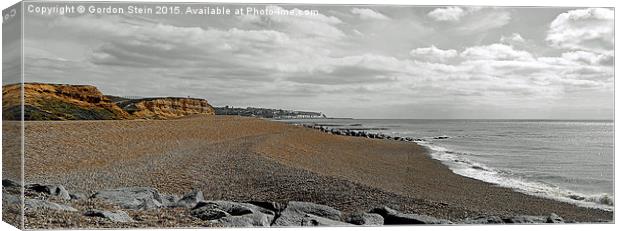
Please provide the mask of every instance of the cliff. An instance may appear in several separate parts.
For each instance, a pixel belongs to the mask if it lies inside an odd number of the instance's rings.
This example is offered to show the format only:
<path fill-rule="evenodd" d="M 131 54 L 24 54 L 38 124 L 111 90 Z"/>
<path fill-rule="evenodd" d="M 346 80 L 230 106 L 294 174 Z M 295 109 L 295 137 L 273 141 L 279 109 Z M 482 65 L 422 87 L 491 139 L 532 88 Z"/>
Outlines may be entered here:
<path fill-rule="evenodd" d="M 81 85 L 51 84 L 34 83 L 26 83 L 24 86 L 24 120 L 96 120 L 129 119 L 129 114 L 105 97 L 95 86 Z M 3 119 L 8 120 L 19 120 L 20 104 L 19 100 L 20 88 L 20 84 L 3 85 Z"/>
<path fill-rule="evenodd" d="M 103 95 L 96 87 L 84 85 L 51 84 L 39 83 L 25 83 L 24 88 L 24 120 L 112 120 L 135 119 L 167 119 L 181 117 L 187 115 L 198 114 L 213 115 L 214 111 L 208 101 L 203 99 L 177 98 L 153 98 L 132 100 Z M 3 98 L 2 107 L 4 120 L 20 120 L 20 84 L 3 85 Z"/>
<path fill-rule="evenodd" d="M 125 111 L 135 118 L 152 119 L 166 119 L 182 117 L 182 116 L 199 114 L 208 115 L 214 115 L 215 113 L 214 108 L 204 99 L 188 98 L 167 97 L 163 98 L 150 98 L 131 100 L 121 100 L 116 103 Z"/>

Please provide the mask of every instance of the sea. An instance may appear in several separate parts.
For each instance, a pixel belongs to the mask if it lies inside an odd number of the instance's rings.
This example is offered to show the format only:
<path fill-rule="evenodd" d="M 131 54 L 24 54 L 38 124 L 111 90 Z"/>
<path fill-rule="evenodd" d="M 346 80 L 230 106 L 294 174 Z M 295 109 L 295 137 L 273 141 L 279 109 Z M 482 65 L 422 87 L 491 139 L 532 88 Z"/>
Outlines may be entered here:
<path fill-rule="evenodd" d="M 520 120 L 428 120 L 416 119 L 410 120 L 388 119 L 290 119 L 283 122 L 298 124 L 322 124 L 329 128 L 360 130 L 394 136 L 415 138 L 417 143 L 428 148 L 430 156 L 448 166 L 454 173 L 494 184 L 528 194 L 575 204 L 579 206 L 596 208 L 613 211 L 614 207 L 614 121 Z"/>

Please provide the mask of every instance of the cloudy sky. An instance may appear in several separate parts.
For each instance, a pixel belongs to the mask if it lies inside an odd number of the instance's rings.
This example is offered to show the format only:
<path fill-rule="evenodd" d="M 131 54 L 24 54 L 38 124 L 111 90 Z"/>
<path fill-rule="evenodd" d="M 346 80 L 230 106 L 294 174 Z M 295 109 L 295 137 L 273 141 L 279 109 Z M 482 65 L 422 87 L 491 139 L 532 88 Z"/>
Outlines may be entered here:
<path fill-rule="evenodd" d="M 184 15 L 178 16 L 87 15 L 44 16 L 27 13 L 25 21 L 25 81 L 95 85 L 107 94 L 126 96 L 186 96 L 206 98 L 214 105 L 253 106 L 319 111 L 337 117 L 378 118 L 613 119 L 613 32 L 613 10 L 600 8 L 527 8 L 457 7 L 272 5 L 267 8 L 318 10 L 319 16 L 208 16 Z"/>

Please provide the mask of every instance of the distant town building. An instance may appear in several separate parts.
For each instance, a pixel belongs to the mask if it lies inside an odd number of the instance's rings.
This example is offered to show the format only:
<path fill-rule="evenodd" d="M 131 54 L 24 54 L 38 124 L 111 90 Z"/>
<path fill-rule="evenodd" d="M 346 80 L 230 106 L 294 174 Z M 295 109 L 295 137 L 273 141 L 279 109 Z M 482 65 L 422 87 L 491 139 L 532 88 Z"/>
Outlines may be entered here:
<path fill-rule="evenodd" d="M 252 117 L 283 119 L 313 118 L 326 118 L 326 115 L 320 112 L 299 111 L 278 109 L 260 108 L 249 107 L 245 108 L 238 108 L 232 107 L 227 105 L 223 107 L 214 107 L 216 115 L 232 115 Z"/>

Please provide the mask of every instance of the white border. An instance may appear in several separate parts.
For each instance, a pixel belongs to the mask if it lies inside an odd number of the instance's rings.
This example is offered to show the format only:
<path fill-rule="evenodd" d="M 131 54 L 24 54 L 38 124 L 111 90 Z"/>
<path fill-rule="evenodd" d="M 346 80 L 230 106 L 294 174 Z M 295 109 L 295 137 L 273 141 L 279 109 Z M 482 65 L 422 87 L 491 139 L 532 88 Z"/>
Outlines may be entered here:
<path fill-rule="evenodd" d="M 586 7 L 615 7 L 618 5 L 616 1 L 610 0 L 565 0 L 561 1 L 555 0 L 514 0 L 510 1 L 492 0 L 417 0 L 410 1 L 404 0 L 291 0 L 218 0 L 209 2 L 234 3 L 287 3 L 310 4 L 376 4 L 407 5 L 429 5 L 433 6 L 442 5 L 469 5 L 492 6 L 543 6 Z M 569 231 L 578 230 L 596 229 L 597 231 L 606 230 L 617 230 L 620 226 L 617 224 L 574 224 L 572 225 L 493 225 L 471 226 L 415 226 L 383 227 L 379 228 L 375 227 L 352 227 L 330 228 L 268 228 L 222 229 L 225 230 L 244 230 L 248 231 L 263 230 L 315 230 L 319 231 L 330 230 L 336 231 L 371 230 L 391 230 L 395 231 L 414 230 L 460 230 L 467 231 L 502 230 L 513 231 L 527 229 L 532 231 L 543 230 L 565 230 Z M 14 0 L 0 1 L 0 8 L 5 9 L 18 2 Z M 614 121 L 618 119 L 617 106 L 620 96 L 615 94 L 614 99 Z M 0 221 L 0 230 L 17 230 L 14 227 Z M 166 0 L 160 2 L 206 2 L 195 0 Z M 616 161 L 615 165 L 615 179 L 618 179 L 618 166 Z M 185 230 L 222 230 L 220 229 L 182 229 Z M 156 1 L 142 0 L 136 2 L 158 2 Z M 617 144 L 619 139 L 616 135 L 613 141 Z M 109 0 L 112 2 L 127 2 L 129 1 Z M 615 184 L 615 192 L 618 192 L 618 184 Z M 614 92 L 618 91 L 619 87 L 615 86 Z M 618 31 L 618 24 L 615 24 L 615 30 Z M 616 131 L 617 126 L 614 122 L 614 131 Z M 0 46 L 0 55 L 3 49 Z M 155 230 L 168 230 L 166 229 L 152 229 Z M 616 223 L 618 221 L 615 213 Z M 616 50 L 615 57 L 618 57 Z M 148 229 L 137 229 L 140 230 L 150 230 Z"/>

